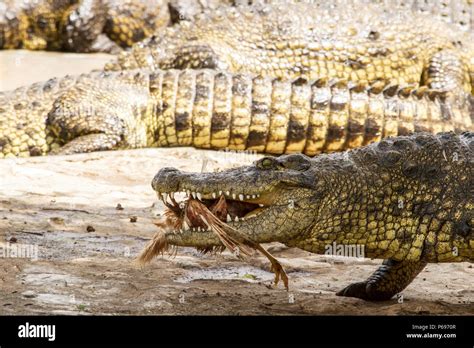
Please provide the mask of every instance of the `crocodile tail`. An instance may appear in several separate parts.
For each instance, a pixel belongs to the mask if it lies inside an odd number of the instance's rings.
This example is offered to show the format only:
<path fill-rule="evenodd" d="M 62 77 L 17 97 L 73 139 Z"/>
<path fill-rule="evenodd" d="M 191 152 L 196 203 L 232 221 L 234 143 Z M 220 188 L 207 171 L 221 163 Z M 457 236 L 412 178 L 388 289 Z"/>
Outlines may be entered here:
<path fill-rule="evenodd" d="M 155 146 L 192 146 L 200 148 L 247 150 L 277 154 L 299 152 L 313 155 L 323 152 L 340 151 L 365 145 L 389 136 L 405 135 L 422 131 L 434 133 L 445 131 L 472 130 L 472 121 L 468 116 L 470 106 L 465 96 L 455 96 L 449 93 L 423 87 L 401 86 L 378 82 L 370 86 L 348 83 L 342 80 L 326 80 L 308 81 L 302 78 L 291 81 L 205 70 L 170 70 L 153 72 L 150 77 L 150 94 L 155 104 L 156 123 L 154 138 Z"/>
<path fill-rule="evenodd" d="M 56 93 L 38 100 L 48 101 L 33 119 L 27 108 L 20 113 L 20 119 L 36 123 L 47 143 L 40 153 L 52 149 L 54 153 L 64 154 L 122 148 L 186 146 L 209 149 L 243 150 L 277 154 L 301 152 L 310 155 L 356 148 L 390 136 L 406 135 L 416 132 L 466 131 L 472 129 L 471 102 L 463 95 L 421 87 L 401 86 L 379 82 L 370 85 L 352 84 L 342 80 L 325 80 L 309 81 L 303 78 L 290 81 L 204 69 L 194 70 L 176 70 L 103 72 L 96 76 L 86 75 L 58 98 Z M 16 118 L 4 134 L 17 136 Z M 40 132 L 33 128 L 32 132 L 35 137 Z M 16 114 L 10 109 L 9 115 Z"/>

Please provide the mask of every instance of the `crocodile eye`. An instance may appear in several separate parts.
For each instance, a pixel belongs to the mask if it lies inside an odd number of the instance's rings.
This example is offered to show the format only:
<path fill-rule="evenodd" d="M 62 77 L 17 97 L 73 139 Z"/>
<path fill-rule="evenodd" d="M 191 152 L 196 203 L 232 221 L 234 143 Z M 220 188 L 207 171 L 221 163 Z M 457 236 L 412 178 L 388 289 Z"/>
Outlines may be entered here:
<path fill-rule="evenodd" d="M 273 159 L 269 157 L 266 157 L 262 159 L 257 163 L 257 167 L 258 167 L 262 169 L 270 169 L 274 167 L 274 159 Z"/>

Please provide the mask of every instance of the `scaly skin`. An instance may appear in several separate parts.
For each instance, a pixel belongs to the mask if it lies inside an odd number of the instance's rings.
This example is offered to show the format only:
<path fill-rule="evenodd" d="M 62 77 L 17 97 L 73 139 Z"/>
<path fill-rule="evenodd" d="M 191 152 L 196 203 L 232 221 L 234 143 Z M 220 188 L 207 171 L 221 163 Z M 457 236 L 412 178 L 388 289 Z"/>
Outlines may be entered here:
<path fill-rule="evenodd" d="M 61 50 L 81 52 L 100 51 L 116 51 L 120 47 L 128 47 L 150 35 L 156 30 L 167 25 L 170 19 L 168 8 L 165 0 L 128 0 L 124 1 L 106 0 L 42 0 L 38 1 L 28 0 L 0 0 L 0 48 L 9 49 L 22 48 L 36 50 Z"/>
<path fill-rule="evenodd" d="M 400 9 L 391 10 L 384 6 L 366 5 L 365 11 L 359 11 L 356 1 L 354 5 L 346 4 L 334 7 L 300 4 L 230 7 L 196 16 L 193 22 L 185 21 L 135 45 L 129 52 L 122 52 L 115 62 L 107 64 L 106 70 L 115 70 L 140 68 L 157 69 L 209 68 L 288 79 L 299 77 L 314 79 L 322 77 L 333 78 L 343 78 L 353 82 L 370 83 L 380 79 L 402 84 L 419 84 L 438 89 L 462 90 L 471 93 L 474 73 L 474 34 L 434 19 L 427 15 Z"/>
<path fill-rule="evenodd" d="M 422 1 L 416 0 L 388 0 L 388 3 L 393 7 L 399 7 L 426 14 L 433 17 L 453 24 L 464 30 L 468 31 L 474 29 L 474 2 L 471 0 L 426 0 Z M 383 2 L 387 3 L 386 0 L 374 0 L 373 2 Z"/>
<path fill-rule="evenodd" d="M 41 155 L 47 152 L 49 148 L 48 142 L 52 142 L 51 138 L 47 140 L 46 129 L 46 123 L 50 112 L 54 102 L 62 93 L 81 81 L 86 76 L 91 79 L 100 75 L 100 72 L 94 72 L 86 75 L 76 76 L 66 76 L 60 79 L 55 78 L 51 79 L 46 82 L 41 82 L 6 92 L 0 92 L 0 148 L 4 149 L 0 158 L 5 157 L 19 156 L 24 157 L 28 155 L 35 156 Z M 6 152 L 5 148 L 11 149 Z"/>
<path fill-rule="evenodd" d="M 339 5 L 342 3 L 345 6 L 356 6 L 365 10 L 367 4 L 388 4 L 390 9 L 400 8 L 429 15 L 430 16 L 453 24 L 464 30 L 468 31 L 474 29 L 474 2 L 471 0 L 390 0 L 345 0 L 335 4 L 324 0 L 203 0 L 199 1 L 191 0 L 170 0 L 169 5 L 172 22 L 176 23 L 182 20 L 193 20 L 195 16 L 205 11 L 214 11 L 223 5 L 230 6 L 265 4 L 309 3 L 313 6 L 320 7 Z"/>
<path fill-rule="evenodd" d="M 168 52 L 165 60 L 174 57 L 173 62 L 164 64 L 165 68 L 186 66 L 183 60 L 194 65 L 209 65 L 241 71 L 256 69 L 263 75 L 278 76 L 284 72 L 285 80 L 298 73 L 294 71 L 261 69 L 265 64 L 248 65 L 252 57 L 302 52 L 303 57 L 319 57 L 301 75 L 311 75 L 317 72 L 328 78 L 340 75 L 360 81 L 346 89 L 343 81 L 332 83 L 330 88 L 319 80 L 320 87 L 311 100 L 303 79 L 295 82 L 294 87 L 256 78 L 254 91 L 240 87 L 249 86 L 249 77 L 232 91 L 226 81 L 213 88 L 215 71 L 194 89 L 192 78 L 185 78 L 177 85 L 167 85 L 164 105 L 170 105 L 163 118 L 157 117 L 152 105 L 161 103 L 149 81 L 125 76 L 118 78 L 117 86 L 126 86 L 125 91 L 117 91 L 114 86 L 100 86 L 115 77 L 105 79 L 85 76 L 86 82 L 68 92 L 70 78 L 66 78 L 65 87 L 50 81 L 46 88 L 54 87 L 54 93 L 36 94 L 41 91 L 41 85 L 1 94 L 0 142 L 2 157 L 40 155 L 74 140 L 62 153 L 67 153 L 124 147 L 192 145 L 207 148 L 229 147 L 278 153 L 303 151 L 310 155 L 325 151 L 335 151 L 362 145 L 389 135 L 406 134 L 411 131 L 469 130 L 471 126 L 470 112 L 463 89 L 470 89 L 469 75 L 459 53 L 453 49 L 440 49 L 453 34 L 467 49 L 470 45 L 462 41 L 468 34 L 437 24 L 428 33 L 423 25 L 432 22 L 416 17 L 421 29 L 412 30 L 397 22 L 388 22 L 386 15 L 372 11 L 373 20 L 368 28 L 343 12 L 338 31 L 330 32 L 331 19 L 303 4 L 295 4 L 285 9 L 284 14 L 276 16 L 279 6 L 263 7 L 260 12 L 244 7 L 227 11 L 228 22 L 218 13 L 209 22 L 202 18 L 195 23 L 183 25 L 164 34 L 162 41 L 177 39 L 178 50 Z M 447 98 L 422 98 L 419 102 L 410 97 L 405 100 L 396 98 L 394 107 L 390 103 L 397 88 L 388 88 L 384 94 L 380 94 L 382 82 L 375 82 L 366 92 L 365 81 L 389 78 L 419 82 L 423 75 L 422 82 L 434 88 L 451 90 Z M 248 48 L 239 50 L 241 66 L 221 66 L 219 59 L 209 61 L 208 56 L 185 55 L 180 42 L 189 43 L 201 53 L 207 45 L 224 48 L 227 41 L 236 45 L 233 36 L 242 39 L 239 45 L 248 43 Z M 274 46 L 287 45 L 292 48 L 276 51 L 258 48 L 259 38 L 240 29 L 250 19 L 256 19 L 254 31 L 264 30 L 265 39 L 277 40 Z M 300 64 L 298 59 L 284 56 L 279 62 L 298 68 Z M 421 69 L 422 63 L 434 47 L 442 50 L 432 56 L 426 70 Z M 352 58 L 341 61 L 349 52 L 358 60 L 370 59 L 366 66 L 358 66 Z M 192 112 L 198 123 L 192 131 L 186 128 Z M 190 35 L 194 27 L 200 29 L 194 34 L 203 36 L 197 45 Z M 296 48 L 294 37 L 300 37 L 299 45 L 308 43 L 308 50 Z M 435 91 L 426 93 L 422 87 L 415 95 L 441 95 Z M 404 86 L 399 94 L 408 96 L 413 88 Z M 455 102 L 452 113 L 447 108 L 446 99 Z M 200 132 L 204 129 L 204 135 L 192 138 L 185 134 Z M 165 131 L 162 119 L 176 127 Z M 332 39 L 321 40 L 321 35 L 329 32 Z M 84 92 L 92 103 L 84 107 Z M 308 109 L 309 100 L 313 106 L 319 103 L 318 110 Z M 386 30 L 366 32 L 372 26 Z M 178 110 L 175 118 L 173 102 L 176 98 Z M 229 110 L 230 99 L 238 108 Z M 305 40 L 316 39 L 314 47 Z M 404 27 L 408 34 L 397 35 Z M 64 93 L 62 97 L 52 108 L 56 98 Z M 344 33 L 353 35 L 349 42 Z M 212 139 L 208 133 L 210 126 L 213 130 Z M 402 12 L 400 21 L 409 15 Z M 316 21 L 320 25 L 311 33 Z M 169 41 L 163 49 L 170 50 Z M 435 29 L 447 29 L 439 34 Z M 418 33 L 413 42 L 408 39 Z M 231 117 L 237 124 L 228 123 Z M 235 29 L 235 35 L 226 34 Z M 30 96 L 21 96 L 26 90 Z"/>
<path fill-rule="evenodd" d="M 211 206 L 224 195 L 227 208 L 218 209 L 223 216 L 229 215 L 227 224 L 237 230 L 242 235 L 256 243 L 279 242 L 315 253 L 325 253 L 329 245 L 364 246 L 365 257 L 385 259 L 383 265 L 365 281 L 352 284 L 336 294 L 371 300 L 387 300 L 404 289 L 428 263 L 474 261 L 474 133 L 465 133 L 459 136 L 453 133 L 442 133 L 435 135 L 420 133 L 415 135 L 392 138 L 344 153 L 325 154 L 310 158 L 300 154 L 285 155 L 278 158 L 266 157 L 251 165 L 214 173 L 186 173 L 173 168 L 162 168 L 152 181 L 152 188 L 165 200 L 180 192 L 190 192 L 207 206 Z M 222 244 L 216 234 L 195 219 L 189 225 L 174 231 L 163 231 L 162 249 L 171 246 L 185 246 L 208 250 L 221 248 Z"/>
<path fill-rule="evenodd" d="M 404 135 L 419 131 L 436 132 L 453 130 L 458 132 L 472 129 L 470 96 L 406 86 L 389 85 L 379 82 L 369 86 L 323 79 L 308 81 L 301 78 L 290 81 L 204 70 L 188 70 L 101 72 L 51 80 L 45 85 L 35 84 L 33 88 L 24 88 L 0 94 L 0 157 L 43 155 L 48 153 L 61 154 L 153 146 L 192 146 L 200 148 L 251 150 L 275 154 L 301 152 L 310 155 L 359 147 L 388 136 Z"/>
<path fill-rule="evenodd" d="M 29 0 L 18 1 L 2 0 L 0 4 L 0 48 L 52 49 L 85 52 L 101 50 L 119 52 L 107 37 L 122 47 L 128 47 L 164 27 L 170 20 L 172 24 L 185 20 L 193 20 L 198 15 L 207 11 L 214 11 L 221 7 L 263 4 L 284 4 L 290 2 L 309 2 L 313 8 L 327 8 L 327 1 L 311 0 L 251 0 L 245 1 L 223 0 L 206 0 L 202 1 L 186 0 L 162 0 L 156 1 L 130 0 L 124 1 L 102 0 L 43 0 L 36 2 Z M 471 1 L 434 1 L 400 0 L 389 4 L 389 8 L 402 8 L 411 10 L 415 13 L 419 12 L 451 23 L 466 31 L 471 30 L 474 26 L 473 5 Z M 359 8 L 364 8 L 372 3 L 379 4 L 381 0 L 352 0 L 350 5 Z M 345 2 L 345 7 L 350 4 Z"/>

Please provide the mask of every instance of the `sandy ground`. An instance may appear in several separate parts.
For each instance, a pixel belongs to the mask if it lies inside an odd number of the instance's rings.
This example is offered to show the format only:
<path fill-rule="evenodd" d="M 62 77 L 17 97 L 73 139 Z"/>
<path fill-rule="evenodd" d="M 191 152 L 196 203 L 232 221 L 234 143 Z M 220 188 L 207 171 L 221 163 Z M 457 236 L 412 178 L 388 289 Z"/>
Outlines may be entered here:
<path fill-rule="evenodd" d="M 79 74 L 102 68 L 106 62 L 110 60 L 112 56 L 105 54 L 92 54 L 94 55 L 68 53 L 67 55 L 54 52 L 32 52 L 24 50 L 10 50 L 6 51 L 0 51 L 0 91 L 13 89 L 26 84 L 46 80 L 52 77 L 58 77 L 70 74 Z"/>
<path fill-rule="evenodd" d="M 201 171 L 204 161 L 209 171 L 247 163 L 256 157 L 230 155 L 225 153 L 182 148 L 178 149 L 149 149 L 85 154 L 81 155 L 5 160 L 0 161 L 0 314 L 211 314 L 269 315 L 292 314 L 464 314 L 474 314 L 474 270 L 471 263 L 430 264 L 403 293 L 403 301 L 392 300 L 380 303 L 368 303 L 358 299 L 337 297 L 334 293 L 352 282 L 363 280 L 375 270 L 381 261 L 349 258 L 334 258 L 285 247 L 277 243 L 265 245 L 283 264 L 290 278 L 290 290 L 270 286 L 273 277 L 266 259 L 256 254 L 244 262 L 227 252 L 219 255 L 202 255 L 190 248 L 180 248 L 176 256 L 159 258 L 143 270 L 135 266 L 133 260 L 156 230 L 152 222 L 163 210 L 163 205 L 156 198 L 150 186 L 153 175 L 162 167 L 172 165 L 184 170 Z M 22 58 L 19 66 L 12 51 L 0 53 L 0 87 L 11 86 L 54 76 L 61 72 L 77 73 L 72 57 L 77 56 L 83 72 L 103 65 L 104 57 L 18 52 Z M 32 62 L 42 61 L 40 72 Z M 9 62 L 10 69 L 1 62 Z M 116 209 L 119 203 L 124 210 Z"/>

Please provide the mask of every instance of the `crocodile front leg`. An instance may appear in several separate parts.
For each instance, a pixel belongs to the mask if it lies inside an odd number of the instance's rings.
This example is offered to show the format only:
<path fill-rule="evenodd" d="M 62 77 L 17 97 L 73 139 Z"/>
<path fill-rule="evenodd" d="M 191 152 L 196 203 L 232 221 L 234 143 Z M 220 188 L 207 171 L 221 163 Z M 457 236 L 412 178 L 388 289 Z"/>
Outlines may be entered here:
<path fill-rule="evenodd" d="M 62 147 L 51 150 L 50 155 L 67 155 L 80 153 L 84 153 L 96 151 L 102 151 L 111 150 L 116 147 L 120 140 L 120 136 L 115 134 L 97 133 L 99 134 L 91 134 L 80 136 L 74 139 L 63 146 Z"/>
<path fill-rule="evenodd" d="M 397 261 L 390 259 L 386 259 L 383 263 L 366 281 L 353 283 L 335 294 L 339 296 L 354 297 L 366 300 L 375 301 L 381 301 L 388 300 L 408 286 L 412 281 L 423 269 L 427 263 L 422 261 Z"/>
<path fill-rule="evenodd" d="M 120 74 L 103 78 L 96 81 L 88 76 L 83 77 L 81 82 L 77 83 L 74 88 L 70 89 L 54 102 L 51 112 L 47 115 L 46 128 L 47 138 L 55 139 L 51 144 L 51 154 L 59 154 L 63 155 L 96 151 L 110 150 L 120 148 L 133 148 L 147 146 L 147 117 L 151 111 L 150 110 L 147 85 L 148 75 L 138 73 Z"/>

